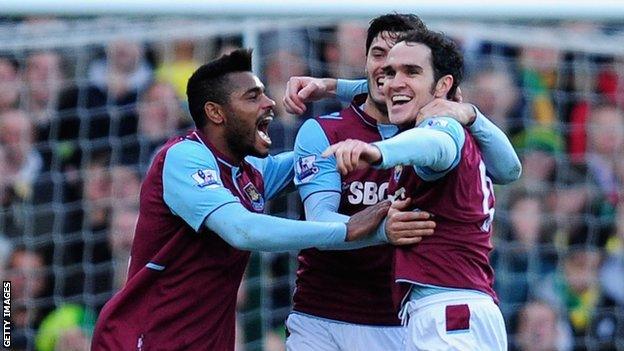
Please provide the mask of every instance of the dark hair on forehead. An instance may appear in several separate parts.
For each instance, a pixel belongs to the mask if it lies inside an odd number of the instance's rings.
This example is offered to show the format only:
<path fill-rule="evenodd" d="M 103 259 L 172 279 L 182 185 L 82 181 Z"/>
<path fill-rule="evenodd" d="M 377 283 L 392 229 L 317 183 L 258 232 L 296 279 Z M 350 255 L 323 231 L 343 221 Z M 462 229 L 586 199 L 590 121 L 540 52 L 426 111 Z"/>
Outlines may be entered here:
<path fill-rule="evenodd" d="M 454 41 L 447 37 L 441 33 L 429 30 L 423 31 L 411 31 L 401 34 L 395 43 L 406 42 L 407 45 L 417 43 L 423 44 L 431 49 L 431 62 L 434 73 L 434 81 L 436 82 L 442 77 L 450 74 L 453 78 L 453 84 L 446 97 L 452 99 L 455 95 L 458 86 L 463 78 L 463 56 Z"/>
<path fill-rule="evenodd" d="M 382 32 L 389 32 L 391 36 L 395 36 L 398 37 L 399 32 L 404 32 L 412 30 L 427 30 L 426 26 L 418 16 L 411 14 L 406 14 L 390 13 L 392 14 L 387 14 L 374 18 L 370 23 L 368 30 L 366 42 L 366 53 L 367 55 L 373 40 Z"/>
<path fill-rule="evenodd" d="M 206 119 L 204 113 L 204 105 L 208 102 L 214 102 L 218 104 L 226 104 L 229 100 L 229 95 L 232 89 L 227 76 L 231 73 L 240 72 L 252 72 L 252 49 L 237 49 L 205 64 L 198 68 L 189 79 L 187 85 L 187 95 L 190 113 L 197 128 L 202 128 L 206 123 Z"/>

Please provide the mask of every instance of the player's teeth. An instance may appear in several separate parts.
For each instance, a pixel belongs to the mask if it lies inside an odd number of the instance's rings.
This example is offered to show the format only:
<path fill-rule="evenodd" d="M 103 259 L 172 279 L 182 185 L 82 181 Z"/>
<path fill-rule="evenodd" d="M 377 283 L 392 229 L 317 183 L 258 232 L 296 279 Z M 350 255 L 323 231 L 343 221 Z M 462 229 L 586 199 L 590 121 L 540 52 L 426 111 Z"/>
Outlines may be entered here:
<path fill-rule="evenodd" d="M 258 134 L 261 138 L 262 139 L 266 142 L 270 144 L 271 143 L 271 139 L 270 138 L 267 134 L 260 130 L 257 130 Z"/>
<path fill-rule="evenodd" d="M 392 97 L 392 101 L 395 102 L 407 102 L 411 100 L 411 97 L 402 95 L 396 95 Z"/>

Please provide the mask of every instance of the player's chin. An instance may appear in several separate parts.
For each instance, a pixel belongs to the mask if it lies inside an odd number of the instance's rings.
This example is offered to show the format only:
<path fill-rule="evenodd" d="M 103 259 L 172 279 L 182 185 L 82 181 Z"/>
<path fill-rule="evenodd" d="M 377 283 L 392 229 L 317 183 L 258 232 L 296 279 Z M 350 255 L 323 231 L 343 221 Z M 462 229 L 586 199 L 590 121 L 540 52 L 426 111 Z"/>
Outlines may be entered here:
<path fill-rule="evenodd" d="M 257 140 L 254 146 L 254 156 L 262 158 L 267 157 L 269 154 L 271 144 L 263 140 Z"/>
<path fill-rule="evenodd" d="M 391 123 L 395 125 L 401 125 L 405 124 L 410 121 L 410 115 L 405 111 L 401 110 L 397 111 L 396 109 L 390 109 L 388 112 L 388 116 Z"/>

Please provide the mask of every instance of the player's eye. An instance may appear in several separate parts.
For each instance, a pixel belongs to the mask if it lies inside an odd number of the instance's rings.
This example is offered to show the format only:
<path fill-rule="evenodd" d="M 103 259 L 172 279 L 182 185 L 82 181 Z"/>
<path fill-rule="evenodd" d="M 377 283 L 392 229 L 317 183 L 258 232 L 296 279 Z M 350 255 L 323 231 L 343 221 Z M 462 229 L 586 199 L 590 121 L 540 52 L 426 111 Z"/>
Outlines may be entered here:
<path fill-rule="evenodd" d="M 396 72 L 393 69 L 389 68 L 385 68 L 384 67 L 383 72 L 387 79 L 388 78 L 392 78 L 394 77 Z"/>

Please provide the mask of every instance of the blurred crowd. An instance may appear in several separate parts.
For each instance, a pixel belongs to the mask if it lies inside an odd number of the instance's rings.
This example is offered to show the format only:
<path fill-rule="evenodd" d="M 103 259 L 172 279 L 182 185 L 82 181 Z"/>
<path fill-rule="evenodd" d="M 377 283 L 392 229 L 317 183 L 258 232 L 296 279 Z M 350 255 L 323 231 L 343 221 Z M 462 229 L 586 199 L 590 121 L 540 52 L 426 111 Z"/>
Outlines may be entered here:
<path fill-rule="evenodd" d="M 99 308 L 123 285 L 137 216 L 141 180 L 155 150 L 167 139 L 193 126 L 185 105 L 186 80 L 200 64 L 241 45 L 242 37 L 227 38 L 143 43 L 119 39 L 83 49 L 0 52 L 0 277 L 12 282 L 13 350 L 86 350 Z M 498 188 L 492 263 L 496 273 L 495 287 L 500 298 L 513 350 L 624 350 L 624 103 L 624 56 L 565 51 L 555 48 L 506 45 L 479 40 L 460 40 L 466 59 L 466 81 L 461 84 L 464 101 L 473 103 L 511 137 L 523 163 L 523 176 L 515 184 Z M 276 119 L 269 129 L 275 152 L 291 149 L 298 126 L 306 118 L 340 109 L 339 101 L 311 103 L 305 116 L 288 115 L 280 103 L 288 77 L 299 75 L 364 78 L 366 22 L 342 22 L 332 27 L 295 31 L 272 31 L 260 34 L 260 47 L 254 54 L 269 95 L 277 102 Z M 245 284 L 238 295 L 242 314 L 260 299 L 269 301 L 262 329 L 241 318 L 240 350 L 252 350 L 262 339 L 266 350 L 283 350 L 283 322 L 289 310 L 295 253 L 265 255 L 252 261 L 247 277 L 260 277 L 261 284 Z M 274 200 L 269 209 L 284 216 L 298 217 L 297 194 Z"/>

